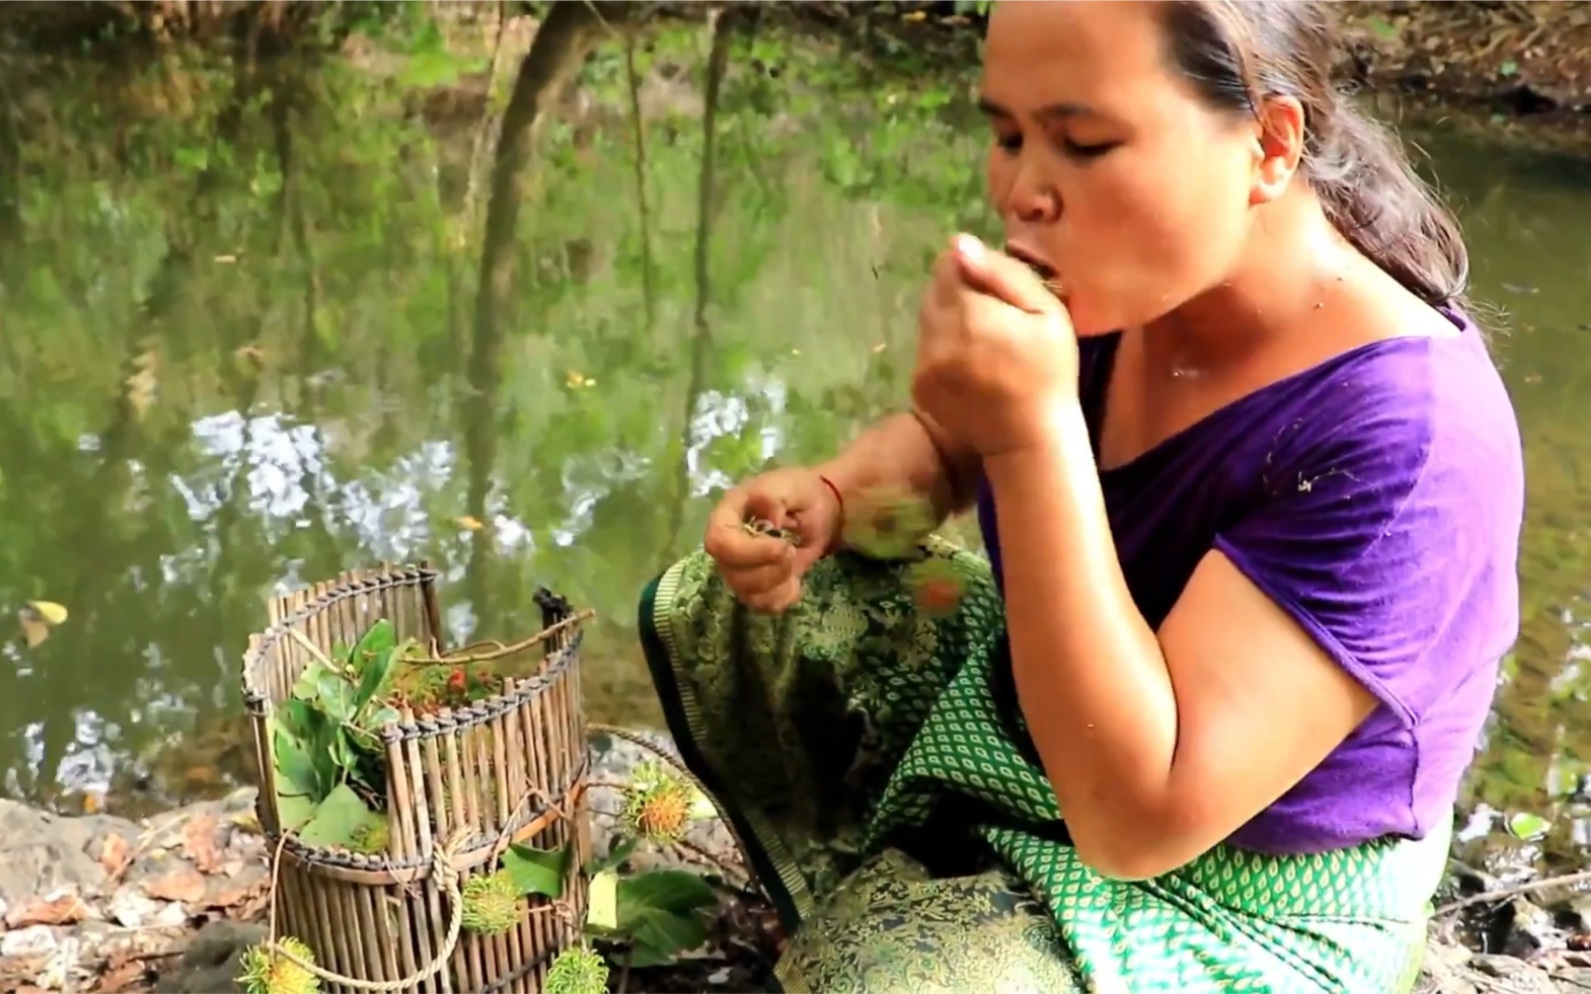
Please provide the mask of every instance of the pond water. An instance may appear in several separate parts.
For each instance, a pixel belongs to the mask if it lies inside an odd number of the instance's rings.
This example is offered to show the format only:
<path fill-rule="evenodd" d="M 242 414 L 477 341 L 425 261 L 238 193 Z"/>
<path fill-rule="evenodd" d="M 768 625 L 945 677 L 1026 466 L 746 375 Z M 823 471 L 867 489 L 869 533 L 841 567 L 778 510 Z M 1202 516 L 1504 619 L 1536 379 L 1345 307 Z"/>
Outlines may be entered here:
<path fill-rule="evenodd" d="M 904 396 L 917 297 L 932 251 L 956 225 L 987 230 L 979 170 L 983 134 L 965 124 L 963 75 L 929 87 L 772 32 L 735 40 L 710 123 L 704 127 L 705 32 L 687 25 L 656 31 L 634 57 L 644 124 L 636 130 L 623 46 L 605 41 L 534 137 L 536 152 L 517 179 L 519 213 L 484 315 L 477 304 L 492 168 L 492 127 L 507 103 L 516 52 L 492 92 L 471 76 L 485 59 L 437 45 L 403 59 L 383 52 L 253 76 L 225 64 L 170 57 L 145 66 L 9 66 L 0 183 L 0 605 L 55 600 L 71 613 L 40 645 L 14 638 L 0 649 L 0 773 L 7 796 L 54 798 L 130 783 L 178 795 L 216 789 L 236 770 L 220 758 L 238 734 L 238 658 L 269 594 L 381 560 L 429 560 L 443 572 L 445 618 L 455 639 L 528 634 L 538 623 L 530 595 L 542 584 L 600 612 L 584 660 L 591 718 L 644 723 L 658 720 L 634 640 L 634 598 L 646 578 L 694 542 L 716 491 L 769 462 L 818 458 Z M 1531 502 L 1524 554 L 1524 629 L 1468 792 L 1477 836 L 1530 812 L 1551 854 L 1586 845 L 1582 786 L 1591 754 L 1591 542 L 1590 435 L 1591 293 L 1591 170 L 1582 162 L 1509 151 L 1439 127 L 1409 130 L 1462 212 L 1474 253 L 1477 297 L 1501 310 L 1491 320 L 1526 434 Z M 1517 856 L 1536 860 L 1543 846 L 1519 842 Z"/>

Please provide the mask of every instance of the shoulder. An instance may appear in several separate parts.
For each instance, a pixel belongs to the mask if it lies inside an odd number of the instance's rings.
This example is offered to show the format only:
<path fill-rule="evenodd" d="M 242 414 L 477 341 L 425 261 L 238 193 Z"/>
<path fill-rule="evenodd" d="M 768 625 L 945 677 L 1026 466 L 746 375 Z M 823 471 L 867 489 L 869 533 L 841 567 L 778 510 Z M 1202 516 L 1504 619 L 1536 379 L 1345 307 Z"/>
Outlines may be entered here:
<path fill-rule="evenodd" d="M 1455 511 L 1493 503 L 1502 514 L 1523 501 L 1523 464 L 1517 419 L 1502 379 L 1478 332 L 1471 327 L 1458 337 L 1397 339 L 1376 343 L 1338 357 L 1300 378 L 1287 401 L 1292 411 L 1266 459 L 1267 498 L 1296 506 L 1342 503 L 1371 518 L 1434 510 L 1446 502 Z"/>

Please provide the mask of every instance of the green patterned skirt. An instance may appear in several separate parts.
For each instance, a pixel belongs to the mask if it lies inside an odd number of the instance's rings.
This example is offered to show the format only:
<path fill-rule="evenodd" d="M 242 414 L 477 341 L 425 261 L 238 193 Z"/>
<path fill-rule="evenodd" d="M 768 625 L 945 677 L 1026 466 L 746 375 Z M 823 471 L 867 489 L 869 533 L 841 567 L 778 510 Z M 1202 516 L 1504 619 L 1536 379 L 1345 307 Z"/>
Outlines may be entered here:
<path fill-rule="evenodd" d="M 791 936 L 776 972 L 786 991 L 1186 992 L 1397 994 L 1413 988 L 1423 950 L 1428 906 L 1446 862 L 1447 837 L 1380 842 L 1317 856 L 1274 857 L 1221 847 L 1162 877 L 1133 883 L 1105 878 L 1084 865 L 1068 842 L 1057 802 L 1020 725 L 1003 651 L 1003 610 L 985 560 L 933 538 L 911 560 L 885 562 L 844 554 L 821 561 L 808 575 L 803 601 L 781 617 L 754 614 L 739 606 L 700 551 L 674 564 L 643 593 L 640 620 L 647 659 L 680 751 L 726 812 Z M 923 596 L 924 577 L 959 584 L 959 600 Z"/>

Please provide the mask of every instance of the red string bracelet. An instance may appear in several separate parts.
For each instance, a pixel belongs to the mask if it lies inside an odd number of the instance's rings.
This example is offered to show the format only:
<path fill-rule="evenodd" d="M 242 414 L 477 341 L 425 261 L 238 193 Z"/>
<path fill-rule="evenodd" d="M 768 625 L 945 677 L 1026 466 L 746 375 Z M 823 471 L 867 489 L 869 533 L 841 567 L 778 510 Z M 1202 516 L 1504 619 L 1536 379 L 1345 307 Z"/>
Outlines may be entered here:
<path fill-rule="evenodd" d="M 831 553 L 839 547 L 845 518 L 845 503 L 841 491 L 833 481 L 823 474 L 819 473 L 818 478 L 832 493 L 837 503 L 839 511 L 834 537 L 825 553 L 826 555 Z"/>

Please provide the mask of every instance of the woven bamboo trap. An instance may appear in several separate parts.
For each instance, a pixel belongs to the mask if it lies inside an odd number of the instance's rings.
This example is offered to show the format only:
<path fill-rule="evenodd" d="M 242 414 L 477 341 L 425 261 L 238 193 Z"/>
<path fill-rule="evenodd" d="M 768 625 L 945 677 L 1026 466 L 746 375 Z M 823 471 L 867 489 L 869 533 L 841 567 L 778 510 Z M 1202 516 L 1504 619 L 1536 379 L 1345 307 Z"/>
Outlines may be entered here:
<path fill-rule="evenodd" d="M 243 665 L 244 701 L 254 733 L 260 778 L 259 817 L 275 853 L 271 943 L 255 967 L 306 971 L 322 980 L 322 990 L 462 992 L 539 991 L 551 960 L 577 940 L 587 898 L 580 870 L 590 853 L 590 826 L 585 801 L 588 756 L 579 681 L 580 624 L 590 616 L 544 590 L 537 594 L 544 629 L 512 645 L 487 642 L 444 653 L 435 572 L 424 565 L 353 572 L 270 601 L 268 629 L 251 637 Z M 285 985 L 255 977 L 256 990 L 281 990 Z"/>

